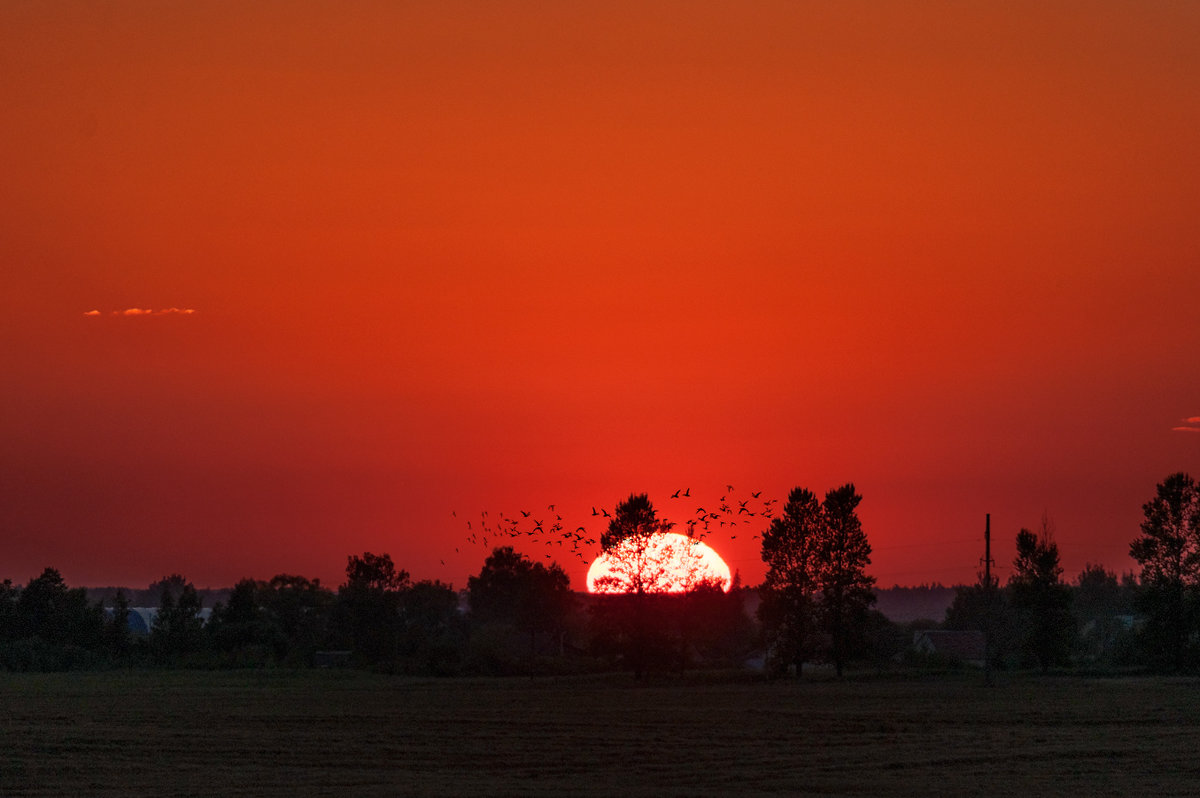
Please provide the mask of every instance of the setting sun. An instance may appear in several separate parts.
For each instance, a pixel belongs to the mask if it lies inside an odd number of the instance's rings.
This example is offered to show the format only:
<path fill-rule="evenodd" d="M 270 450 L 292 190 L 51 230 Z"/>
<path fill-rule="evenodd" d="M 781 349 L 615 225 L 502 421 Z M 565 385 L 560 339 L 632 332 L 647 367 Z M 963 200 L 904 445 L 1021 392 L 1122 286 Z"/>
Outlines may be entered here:
<path fill-rule="evenodd" d="M 636 584 L 640 581 L 645 592 L 666 593 L 680 593 L 705 582 L 717 582 L 726 593 L 732 585 L 730 569 L 718 553 L 705 543 L 678 533 L 665 532 L 648 536 L 642 546 L 635 540 L 626 540 L 596 558 L 589 568 L 586 579 L 588 591 L 592 593 L 627 593 L 636 591 Z"/>

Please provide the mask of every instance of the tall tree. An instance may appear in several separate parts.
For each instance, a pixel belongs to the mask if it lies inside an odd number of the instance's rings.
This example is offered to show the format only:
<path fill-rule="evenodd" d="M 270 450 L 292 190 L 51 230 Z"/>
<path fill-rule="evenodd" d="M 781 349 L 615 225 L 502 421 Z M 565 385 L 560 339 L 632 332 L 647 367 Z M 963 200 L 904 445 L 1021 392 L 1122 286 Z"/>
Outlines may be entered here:
<path fill-rule="evenodd" d="M 103 611 L 100 605 L 88 605 L 85 588 L 69 588 L 58 570 L 46 567 L 41 575 L 30 580 L 20 592 L 16 602 L 17 625 L 20 637 L 38 637 L 55 647 L 72 646 L 94 650 L 103 647 Z"/>
<path fill-rule="evenodd" d="M 471 615 L 476 622 L 508 625 L 528 640 L 530 658 L 537 652 L 537 635 L 555 635 L 563 630 L 574 603 L 567 574 L 556 562 L 548 566 L 531 561 L 510 547 L 497 547 L 486 560 L 479 574 L 468 579 L 468 590 Z"/>
<path fill-rule="evenodd" d="M 1184 668 L 1189 657 L 1188 642 L 1197 620 L 1196 606 L 1200 585 L 1200 492 L 1195 481 L 1185 473 L 1174 473 L 1157 485 L 1155 497 L 1143 506 L 1144 516 L 1140 535 L 1131 542 L 1130 554 L 1141 566 L 1141 604 L 1148 617 L 1147 634 L 1151 643 L 1150 650 L 1163 650 L 1170 667 L 1176 670 Z"/>
<path fill-rule="evenodd" d="M 803 663 L 815 653 L 815 637 L 818 627 L 818 595 L 821 583 L 819 553 L 824 523 L 821 508 L 816 496 L 808 489 L 797 487 L 791 491 L 780 516 L 774 519 L 762 536 L 761 555 L 768 568 L 762 588 L 759 616 L 766 639 L 770 664 L 777 673 L 794 664 L 797 675 L 801 675 Z"/>
<path fill-rule="evenodd" d="M 204 623 L 200 615 L 202 604 L 198 593 L 192 584 L 178 575 L 159 581 L 161 592 L 160 604 L 151 629 L 150 642 L 152 649 L 161 662 L 177 662 L 182 658 L 201 649 L 204 643 L 203 629 Z M 176 597 L 175 590 L 180 580 L 184 582 Z"/>
<path fill-rule="evenodd" d="M 601 579 L 618 584 L 623 591 L 638 595 L 667 592 L 677 576 L 676 572 L 667 564 L 679 559 L 669 545 L 666 551 L 658 535 L 670 531 L 673 525 L 657 517 L 657 512 L 646 494 L 632 494 L 629 498 L 617 505 L 607 529 L 601 536 L 601 549 L 610 559 L 612 575 Z M 604 590 L 605 581 L 597 585 Z"/>
<path fill-rule="evenodd" d="M 870 561 L 871 547 L 855 510 L 862 499 L 851 483 L 827 492 L 823 505 L 824 530 L 818 550 L 824 624 L 831 638 L 831 653 L 839 678 L 852 649 L 852 644 L 866 620 L 868 610 L 875 600 L 873 589 L 875 579 L 865 573 Z"/>
<path fill-rule="evenodd" d="M 132 648 L 132 636 L 129 626 L 130 604 L 123 590 L 118 589 L 113 600 L 113 613 L 108 622 L 107 631 L 110 655 L 118 662 L 126 660 Z"/>
<path fill-rule="evenodd" d="M 862 498 L 851 483 L 828 492 L 821 503 L 810 490 L 798 487 L 791 492 L 780 518 L 774 519 L 762 539 L 762 557 L 768 566 L 760 614 L 771 645 L 783 664 L 795 663 L 799 675 L 803 661 L 817 651 L 816 632 L 828 634 L 828 653 L 840 677 L 852 650 L 855 636 L 865 622 L 868 609 L 874 601 L 874 579 L 866 574 L 871 548 L 856 512 Z"/>
<path fill-rule="evenodd" d="M 402 648 L 412 669 L 438 675 L 447 675 L 457 671 L 462 650 L 463 625 L 459 611 L 459 597 L 451 585 L 435 580 L 422 580 L 410 586 L 404 593 L 401 612 L 403 641 Z"/>
<path fill-rule="evenodd" d="M 400 653 L 401 631 L 400 607 L 404 593 L 412 585 L 407 571 L 396 568 L 389 554 L 375 555 L 366 551 L 361 557 L 352 555 L 348 557 L 345 582 L 338 590 L 338 609 L 350 636 L 350 641 L 355 651 L 361 656 L 374 661 L 394 660 Z"/>
<path fill-rule="evenodd" d="M 17 609 L 17 603 L 20 591 L 8 578 L 0 582 L 0 642 L 13 639 L 19 635 L 19 625 Z"/>
<path fill-rule="evenodd" d="M 596 607 L 601 614 L 610 614 L 625 643 L 626 658 L 638 680 L 652 663 L 674 656 L 676 649 L 670 641 L 671 632 L 662 598 L 678 581 L 677 562 L 686 561 L 686 551 L 679 557 L 674 545 L 662 545 L 660 534 L 670 531 L 672 523 L 658 518 L 656 510 L 646 494 L 633 494 L 616 506 L 608 527 L 601 537 L 602 552 L 609 557 L 611 574 L 597 581 L 597 588 L 626 594 L 613 596 Z"/>
<path fill-rule="evenodd" d="M 1137 593 L 1127 584 L 1123 585 L 1117 574 L 1097 564 L 1087 564 L 1077 577 L 1073 590 L 1072 610 L 1080 629 L 1078 644 L 1080 652 L 1087 661 L 1114 663 L 1125 653 L 1131 638 L 1128 627 L 1120 616 L 1134 614 L 1132 596 Z"/>
<path fill-rule="evenodd" d="M 311 663 L 314 653 L 322 647 L 328 634 L 330 610 L 336 600 L 332 591 L 322 586 L 319 579 L 308 579 L 299 575 L 279 574 L 260 587 L 258 595 L 265 612 L 282 634 L 283 648 L 281 658 L 293 664 Z"/>
<path fill-rule="evenodd" d="M 1008 584 L 1012 604 L 1017 616 L 1022 652 L 1045 672 L 1053 665 L 1063 664 L 1067 661 L 1075 630 L 1069 609 L 1071 597 L 1070 589 L 1063 583 L 1058 546 L 1053 539 L 1053 527 L 1048 517 L 1044 517 L 1040 533 L 1036 534 L 1027 529 L 1021 529 L 1016 536 L 1016 554 L 1013 573 Z"/>
<path fill-rule="evenodd" d="M 257 580 L 246 578 L 236 583 L 225 603 L 215 605 L 206 629 L 210 639 L 218 650 L 224 652 L 230 663 L 263 665 L 268 658 L 282 659 L 286 651 L 286 644 L 281 631 L 262 606 L 261 598 L 265 585 Z"/>

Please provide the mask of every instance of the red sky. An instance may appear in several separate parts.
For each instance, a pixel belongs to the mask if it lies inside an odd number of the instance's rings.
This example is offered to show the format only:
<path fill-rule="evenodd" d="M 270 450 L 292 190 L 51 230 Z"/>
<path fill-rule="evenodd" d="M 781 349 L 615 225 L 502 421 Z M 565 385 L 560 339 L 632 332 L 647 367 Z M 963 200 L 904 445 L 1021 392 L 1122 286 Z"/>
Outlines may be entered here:
<path fill-rule="evenodd" d="M 1144 502 L 1168 473 L 1199 470 L 1200 363 L 1200 6 L 1186 3 L 812 3 L 786 2 L 288 3 L 5 3 L 0 6 L 0 371 L 0 577 L 22 582 L 52 564 L 73 584 L 144 584 L 174 570 L 208 586 L 290 571 L 338 583 L 348 554 L 384 550 L 415 576 L 464 584 L 487 552 L 465 543 L 465 518 L 557 506 L 572 527 L 637 490 L 680 523 L 695 509 L 667 496 L 686 486 L 701 503 L 717 501 L 727 484 L 781 498 L 796 484 L 822 492 L 853 480 L 880 584 L 972 581 L 981 555 L 984 513 L 991 512 L 997 562 L 1009 565 L 1016 531 L 1052 516 L 1069 577 L 1089 561 L 1125 571 Z M 708 538 L 749 583 L 763 575 L 750 527 Z M 112 316 L 129 308 L 196 312 Z M 564 559 L 577 588 L 585 566 Z"/>

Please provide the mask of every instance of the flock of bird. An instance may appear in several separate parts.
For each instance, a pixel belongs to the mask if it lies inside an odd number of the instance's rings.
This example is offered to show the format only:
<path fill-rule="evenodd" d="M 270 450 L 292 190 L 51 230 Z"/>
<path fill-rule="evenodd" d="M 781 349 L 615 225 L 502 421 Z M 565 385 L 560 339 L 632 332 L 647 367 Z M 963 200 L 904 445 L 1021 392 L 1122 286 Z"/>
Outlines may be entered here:
<path fill-rule="evenodd" d="M 518 542 L 532 544 L 544 549 L 543 556 L 546 560 L 554 560 L 556 546 L 563 554 L 576 558 L 585 565 L 591 562 L 600 537 L 582 524 L 572 527 L 555 504 L 549 504 L 544 512 L 521 510 L 516 514 L 481 512 L 478 518 L 465 520 L 465 533 L 462 543 L 454 549 L 459 554 L 463 545 L 480 546 L 489 551 L 494 547 Z M 687 520 L 683 522 L 688 538 L 702 539 L 716 531 L 725 531 L 730 540 L 736 540 L 743 528 L 758 523 L 753 519 L 764 519 L 768 523 L 774 518 L 777 499 L 762 499 L 762 491 L 752 491 L 746 499 L 737 499 L 733 485 L 726 485 L 720 499 L 707 507 L 698 505 L 687 511 Z M 692 497 L 691 488 L 681 488 L 670 494 L 668 511 L 675 511 L 677 502 L 687 504 Z M 592 506 L 590 515 L 606 528 L 614 515 L 606 509 Z M 660 520 L 671 521 L 660 513 Z M 758 539 L 761 535 L 753 534 L 752 539 Z M 458 518 L 456 510 L 450 514 Z"/>

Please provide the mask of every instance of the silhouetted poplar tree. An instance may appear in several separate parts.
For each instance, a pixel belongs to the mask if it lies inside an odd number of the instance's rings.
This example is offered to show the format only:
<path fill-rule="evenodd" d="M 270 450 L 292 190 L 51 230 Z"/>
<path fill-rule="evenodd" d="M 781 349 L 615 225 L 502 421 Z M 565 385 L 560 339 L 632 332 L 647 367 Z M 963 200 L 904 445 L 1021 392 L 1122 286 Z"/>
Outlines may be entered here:
<path fill-rule="evenodd" d="M 790 493 L 781 517 L 774 520 L 763 536 L 762 556 L 768 567 L 759 614 L 777 665 L 795 663 L 799 675 L 803 661 L 816 652 L 815 632 L 820 631 L 828 634 L 828 653 L 840 677 L 874 598 L 874 579 L 864 572 L 870 561 L 871 547 L 855 511 L 862 498 L 850 483 L 827 493 L 820 505 L 812 491 L 798 487 Z"/>
<path fill-rule="evenodd" d="M 1141 525 L 1141 535 L 1131 543 L 1130 554 L 1141 566 L 1141 608 L 1147 615 L 1146 633 L 1151 651 L 1160 650 L 1166 655 L 1167 664 L 1176 671 L 1185 668 L 1189 659 L 1188 642 L 1197 624 L 1197 595 L 1200 591 L 1200 491 L 1191 477 L 1184 473 L 1174 473 L 1156 486 L 1156 496 L 1143 507 L 1145 519 Z"/>
<path fill-rule="evenodd" d="M 853 484 L 847 484 L 827 493 L 823 505 L 824 529 L 818 548 L 818 555 L 824 625 L 831 637 L 831 654 L 839 677 L 866 620 L 867 612 L 876 599 L 873 590 L 875 579 L 865 573 L 870 561 L 871 547 L 855 510 L 863 497 L 856 493 Z"/>
<path fill-rule="evenodd" d="M 791 491 L 779 517 L 775 518 L 762 536 L 761 555 L 768 568 L 761 590 L 761 601 L 758 613 L 766 640 L 769 665 L 777 674 L 794 663 L 797 675 L 801 675 L 803 663 L 815 652 L 815 634 L 818 629 L 818 593 L 821 587 L 819 552 L 824 525 L 821 507 L 814 493 L 804 488 L 797 487 Z"/>

